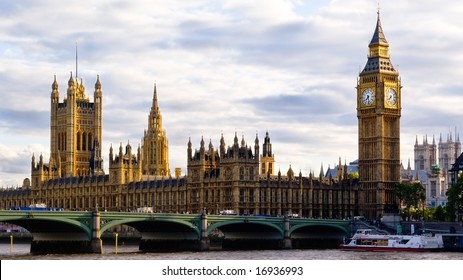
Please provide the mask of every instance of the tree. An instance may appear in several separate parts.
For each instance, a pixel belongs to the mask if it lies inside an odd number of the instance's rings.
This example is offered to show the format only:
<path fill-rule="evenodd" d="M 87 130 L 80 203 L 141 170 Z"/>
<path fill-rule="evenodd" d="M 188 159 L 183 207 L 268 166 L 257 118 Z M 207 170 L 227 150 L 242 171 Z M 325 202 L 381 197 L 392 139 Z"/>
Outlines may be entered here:
<path fill-rule="evenodd" d="M 432 216 L 433 220 L 441 221 L 445 221 L 447 213 L 446 212 L 445 208 L 444 208 L 440 205 L 435 208 L 434 207 L 434 212 Z"/>
<path fill-rule="evenodd" d="M 426 198 L 425 191 L 424 187 L 418 182 L 411 183 L 408 182 L 396 184 L 395 191 L 396 195 L 400 202 L 400 205 L 405 204 L 405 209 L 404 214 L 408 216 L 410 215 L 410 210 L 419 208 L 420 204 L 424 203 Z"/>
<path fill-rule="evenodd" d="M 448 215 L 454 215 L 455 213 L 455 220 L 459 221 L 463 210 L 463 173 L 458 176 L 457 182 L 452 185 L 447 191 L 446 194 L 448 199 L 447 203 L 446 208 Z"/>

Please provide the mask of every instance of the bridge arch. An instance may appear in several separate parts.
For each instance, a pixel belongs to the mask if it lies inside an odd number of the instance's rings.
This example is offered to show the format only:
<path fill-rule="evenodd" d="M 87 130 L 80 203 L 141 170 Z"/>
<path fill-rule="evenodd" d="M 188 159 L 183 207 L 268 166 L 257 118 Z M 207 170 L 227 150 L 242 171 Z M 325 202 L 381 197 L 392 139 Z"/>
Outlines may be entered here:
<path fill-rule="evenodd" d="M 145 230 L 155 230 L 158 226 L 158 229 L 162 229 L 162 226 L 169 226 L 172 228 L 181 229 L 185 229 L 191 232 L 194 232 L 199 240 L 200 236 L 200 229 L 195 225 L 187 221 L 182 220 L 155 218 L 155 219 L 148 217 L 141 218 L 128 218 L 111 220 L 106 222 L 102 225 L 100 230 L 101 234 L 111 228 L 115 226 L 122 225 L 127 225 L 132 227 L 136 229 L 140 232 L 143 232 Z"/>
<path fill-rule="evenodd" d="M 290 236 L 293 248 L 308 249 L 317 249 L 338 248 L 343 241 L 343 239 L 347 237 L 349 232 L 346 228 L 341 225 L 333 224 L 317 224 L 313 223 L 315 224 L 301 225 L 302 224 L 294 225 L 290 230 Z"/>
<path fill-rule="evenodd" d="M 35 233 L 48 232 L 83 232 L 89 241 L 92 237 L 92 226 L 89 220 L 84 219 L 82 220 L 77 220 L 72 218 L 56 217 L 53 216 L 35 215 L 33 213 L 29 213 L 23 216 L 9 217 L 2 216 L 0 219 L 0 222 L 5 222 L 16 225 L 20 226 L 24 228 L 30 232 L 34 236 Z"/>
<path fill-rule="evenodd" d="M 250 218 L 244 218 L 238 217 L 235 219 L 224 220 L 220 218 L 208 220 L 210 223 L 207 228 L 207 232 L 210 239 L 211 244 L 216 244 L 213 246 L 221 246 L 222 249 L 277 249 L 281 247 L 281 243 L 284 237 L 284 231 L 282 222 L 278 223 Z"/>
<path fill-rule="evenodd" d="M 212 224 L 208 226 L 207 231 L 208 234 L 212 233 L 214 230 L 218 229 L 222 231 L 229 229 L 229 230 L 240 227 L 242 230 L 247 228 L 253 231 L 266 228 L 271 230 L 271 232 L 275 232 L 279 234 L 279 238 L 283 238 L 284 234 L 284 229 L 275 224 L 263 222 L 264 221 L 252 221 L 232 220 L 224 221 L 212 223 Z"/>
<path fill-rule="evenodd" d="M 344 226 L 336 224 L 325 225 L 309 224 L 299 224 L 291 227 L 289 232 L 290 236 L 294 233 L 296 233 L 301 230 L 313 228 L 314 229 L 322 228 L 327 229 L 333 229 L 338 230 L 347 236 L 350 234 L 349 230 L 344 227 Z"/>

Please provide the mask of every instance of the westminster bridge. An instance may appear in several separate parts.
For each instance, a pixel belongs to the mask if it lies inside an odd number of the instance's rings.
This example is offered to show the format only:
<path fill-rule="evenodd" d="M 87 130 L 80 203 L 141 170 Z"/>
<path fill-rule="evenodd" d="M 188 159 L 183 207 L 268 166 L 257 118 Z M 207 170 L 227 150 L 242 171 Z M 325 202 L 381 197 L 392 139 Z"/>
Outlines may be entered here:
<path fill-rule="evenodd" d="M 138 249 L 145 251 L 174 250 L 209 250 L 213 244 L 219 244 L 224 249 L 281 249 L 304 248 L 333 248 L 338 246 L 346 236 L 350 236 L 351 227 L 350 221 L 342 220 L 295 218 L 286 217 L 218 215 L 158 213 L 111 212 L 89 211 L 33 211 L 9 210 L 0 212 L 0 221 L 20 226 L 29 231 L 32 236 L 31 253 L 102 253 L 102 233 L 111 231 L 116 227 L 123 225 L 129 226 L 140 232 L 141 237 Z"/>

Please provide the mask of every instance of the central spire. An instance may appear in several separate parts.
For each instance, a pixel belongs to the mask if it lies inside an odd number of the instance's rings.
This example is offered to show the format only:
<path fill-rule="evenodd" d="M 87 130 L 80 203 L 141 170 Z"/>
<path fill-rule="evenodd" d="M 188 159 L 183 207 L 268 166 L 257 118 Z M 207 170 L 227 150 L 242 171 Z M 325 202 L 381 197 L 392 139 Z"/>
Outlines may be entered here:
<path fill-rule="evenodd" d="M 154 83 L 154 88 L 152 106 L 150 111 L 148 123 L 149 129 L 153 130 L 157 132 L 162 130 L 162 119 L 160 110 L 158 104 L 157 90 L 156 83 Z"/>
<path fill-rule="evenodd" d="M 152 108 L 156 110 L 157 112 L 158 108 L 158 104 L 157 91 L 156 83 L 154 83 L 154 87 L 153 98 Z"/>

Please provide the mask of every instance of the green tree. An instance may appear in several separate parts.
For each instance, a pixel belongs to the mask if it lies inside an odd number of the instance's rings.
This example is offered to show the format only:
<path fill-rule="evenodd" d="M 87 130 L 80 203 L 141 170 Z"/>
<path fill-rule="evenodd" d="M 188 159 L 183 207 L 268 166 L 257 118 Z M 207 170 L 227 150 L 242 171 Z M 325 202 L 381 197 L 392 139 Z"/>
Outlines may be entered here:
<path fill-rule="evenodd" d="M 417 182 L 409 183 L 411 182 L 407 182 L 403 183 L 396 184 L 395 191 L 396 195 L 400 202 L 400 205 L 405 205 L 404 214 L 408 217 L 411 213 L 411 209 L 417 210 L 422 203 L 426 200 L 425 190 L 421 183 Z"/>
<path fill-rule="evenodd" d="M 447 214 L 445 208 L 439 205 L 440 206 L 435 207 L 434 209 L 434 213 L 432 215 L 433 220 L 440 221 L 445 221 L 446 219 Z"/>
<path fill-rule="evenodd" d="M 462 213 L 463 209 L 463 173 L 458 176 L 457 182 L 452 185 L 447 191 L 446 194 L 448 198 L 447 204 L 446 206 L 447 214 L 451 217 L 455 218 L 455 220 L 461 220 Z"/>

